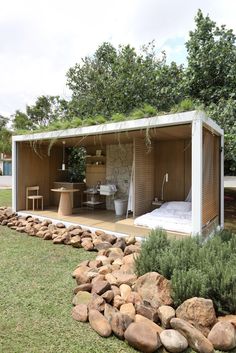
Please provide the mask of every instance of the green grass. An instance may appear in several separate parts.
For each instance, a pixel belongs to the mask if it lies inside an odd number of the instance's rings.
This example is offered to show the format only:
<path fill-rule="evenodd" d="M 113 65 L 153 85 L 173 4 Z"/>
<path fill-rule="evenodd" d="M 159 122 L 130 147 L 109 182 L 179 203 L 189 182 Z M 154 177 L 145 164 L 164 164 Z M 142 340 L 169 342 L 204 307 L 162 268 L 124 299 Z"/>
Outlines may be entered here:
<path fill-rule="evenodd" d="M 7 353 L 75 353 L 79 352 L 83 353 L 126 352 L 134 352 L 134 350 L 125 343 L 114 337 L 106 339 L 100 337 L 90 328 L 89 324 L 85 324 L 74 321 L 71 316 L 71 308 L 72 292 L 76 282 L 71 278 L 71 273 L 78 263 L 86 259 L 95 257 L 95 253 L 88 253 L 81 249 L 75 249 L 69 246 L 55 245 L 50 241 L 46 241 L 15 232 L 6 227 L 0 226 L 0 286 L 1 290 L 0 309 L 0 352 Z"/>
<path fill-rule="evenodd" d="M 0 191 L 0 206 L 11 206 L 11 200 L 12 190 L 10 189 L 3 189 L 1 190 Z"/>

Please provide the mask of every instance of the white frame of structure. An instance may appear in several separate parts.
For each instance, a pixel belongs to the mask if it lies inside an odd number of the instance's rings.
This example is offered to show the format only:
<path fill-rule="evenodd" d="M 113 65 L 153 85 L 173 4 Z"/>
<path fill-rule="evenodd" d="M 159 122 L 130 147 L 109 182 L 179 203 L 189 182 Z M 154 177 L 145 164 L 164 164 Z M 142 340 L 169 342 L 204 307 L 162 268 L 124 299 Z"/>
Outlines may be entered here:
<path fill-rule="evenodd" d="M 224 155 L 223 151 L 224 145 L 224 132 L 212 119 L 208 118 L 204 112 L 194 111 L 179 113 L 167 115 L 115 123 L 109 123 L 100 125 L 76 128 L 64 130 L 46 132 L 13 136 L 12 141 L 12 164 L 13 186 L 12 200 L 13 210 L 16 211 L 17 189 L 17 142 L 44 140 L 59 138 L 65 138 L 96 135 L 100 134 L 115 133 L 127 131 L 132 131 L 150 128 L 155 128 L 167 126 L 176 126 L 186 124 L 192 124 L 192 161 L 195 161 L 192 164 L 192 235 L 202 234 L 202 188 L 203 182 L 202 178 L 203 158 L 203 148 L 202 144 L 203 140 L 203 126 L 213 133 L 221 137 L 221 158 L 220 181 L 220 227 L 224 228 Z"/>

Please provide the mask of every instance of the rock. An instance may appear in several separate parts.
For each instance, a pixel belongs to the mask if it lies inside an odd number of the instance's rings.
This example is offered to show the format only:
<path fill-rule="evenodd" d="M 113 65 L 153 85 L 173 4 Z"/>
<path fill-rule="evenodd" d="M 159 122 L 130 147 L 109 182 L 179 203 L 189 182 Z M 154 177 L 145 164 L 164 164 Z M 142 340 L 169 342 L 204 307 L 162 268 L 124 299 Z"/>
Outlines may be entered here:
<path fill-rule="evenodd" d="M 122 272 L 124 271 L 118 270 L 117 271 L 113 271 L 112 274 L 116 279 L 116 283 L 113 284 L 117 284 L 119 287 L 122 284 L 126 284 L 130 286 L 131 286 L 136 282 L 137 278 L 138 277 L 134 274 L 129 274 Z"/>
<path fill-rule="evenodd" d="M 84 238 L 81 242 L 81 246 L 87 251 L 92 251 L 94 248 L 93 242 L 89 239 L 87 237 L 84 241 Z"/>
<path fill-rule="evenodd" d="M 90 264 L 90 261 L 89 260 L 86 260 L 82 261 L 82 262 L 78 264 L 76 268 L 83 266 L 92 267 L 88 265 Z"/>
<path fill-rule="evenodd" d="M 135 307 L 136 307 L 141 304 L 143 304 L 143 302 L 141 296 L 136 292 L 131 292 L 129 296 L 127 297 L 126 301 L 127 303 L 131 303 L 135 305 Z"/>
<path fill-rule="evenodd" d="M 135 244 L 136 240 L 135 236 L 131 235 L 129 235 L 129 236 L 125 238 L 125 241 L 126 245 L 130 245 Z"/>
<path fill-rule="evenodd" d="M 74 297 L 72 302 L 75 306 L 79 304 L 84 304 L 88 305 L 91 300 L 92 296 L 91 293 L 84 291 L 79 291 Z"/>
<path fill-rule="evenodd" d="M 134 321 L 135 315 L 136 314 L 135 311 L 134 305 L 131 303 L 125 303 L 120 306 L 120 311 L 121 313 L 129 316 L 132 321 Z"/>
<path fill-rule="evenodd" d="M 64 240 L 62 236 L 58 235 L 60 236 L 57 236 L 57 237 L 53 239 L 53 243 L 56 244 L 63 244 Z M 37 234 L 40 233 L 39 231 Z"/>
<path fill-rule="evenodd" d="M 107 265 L 111 263 L 111 258 L 110 260 L 107 256 L 103 255 L 98 255 L 96 258 L 97 261 L 101 261 L 102 263 L 102 265 Z"/>
<path fill-rule="evenodd" d="M 110 324 L 113 315 L 118 312 L 119 312 L 117 308 L 113 307 L 113 306 L 106 303 L 104 309 L 104 316 L 108 321 Z"/>
<path fill-rule="evenodd" d="M 168 352 L 175 353 L 179 353 L 183 351 L 188 348 L 188 343 L 185 337 L 180 333 L 176 330 L 170 329 L 166 330 L 163 330 L 160 334 L 160 338 L 161 342 L 163 345 L 168 351 Z"/>
<path fill-rule="evenodd" d="M 134 290 L 138 292 L 144 301 L 149 302 L 151 306 L 155 309 L 162 305 L 171 305 L 172 303 L 170 281 L 158 273 L 156 272 L 150 272 L 138 278 L 134 287 Z"/>
<path fill-rule="evenodd" d="M 95 293 L 92 296 L 90 301 L 88 305 L 89 310 L 94 309 L 100 311 L 98 312 L 103 312 L 105 307 L 105 300 L 100 296 Z"/>
<path fill-rule="evenodd" d="M 111 332 L 111 327 L 108 321 L 98 310 L 93 310 L 93 309 L 89 311 L 89 322 L 93 330 L 95 330 L 100 336 L 104 337 L 108 337 L 111 335 L 112 331 Z"/>
<path fill-rule="evenodd" d="M 104 275 L 105 275 L 112 272 L 112 266 L 108 264 L 109 265 L 104 265 L 100 267 L 98 273 Z"/>
<path fill-rule="evenodd" d="M 94 267 L 99 268 L 102 266 L 102 262 L 97 260 L 93 260 L 89 261 L 88 267 L 89 266 L 91 268 L 96 268 Z"/>
<path fill-rule="evenodd" d="M 175 317 L 175 310 L 170 306 L 163 305 L 158 308 L 157 313 L 161 322 L 162 326 L 165 328 L 170 328 L 170 320 Z"/>
<path fill-rule="evenodd" d="M 229 322 L 234 325 L 235 329 L 236 327 L 236 315 L 226 315 L 224 316 L 218 317 L 217 320 L 221 322 L 225 322 L 223 321 Z"/>
<path fill-rule="evenodd" d="M 131 255 L 127 255 L 122 258 L 122 261 L 125 266 L 126 264 L 131 266 L 134 267 L 135 259 L 134 261 L 135 255 L 136 254 L 129 254 Z"/>
<path fill-rule="evenodd" d="M 226 322 L 219 322 L 214 325 L 210 332 L 208 336 L 209 341 L 212 343 L 215 349 L 223 351 L 228 351 L 236 347 L 236 331 L 234 326 L 228 321 L 229 322 L 225 321 Z"/>
<path fill-rule="evenodd" d="M 106 291 L 103 295 L 102 293 L 102 298 L 108 303 L 110 303 L 114 298 L 114 292 L 111 290 Z"/>
<path fill-rule="evenodd" d="M 90 281 L 96 277 L 98 276 L 98 269 L 96 268 L 90 268 L 86 275 L 87 275 L 88 279 L 88 281 Z"/>
<path fill-rule="evenodd" d="M 116 285 L 111 285 L 111 290 L 113 291 L 114 295 L 114 296 L 119 295 L 121 295 L 119 287 L 115 286 Z"/>
<path fill-rule="evenodd" d="M 112 285 L 117 285 L 118 281 L 117 280 L 113 275 L 114 274 L 109 273 L 105 275 L 105 279 Z"/>
<path fill-rule="evenodd" d="M 114 248 L 119 248 L 124 251 L 124 250 L 126 246 L 125 239 L 121 237 L 119 238 L 117 238 L 117 240 L 113 245 Z"/>
<path fill-rule="evenodd" d="M 109 242 L 110 244 L 114 244 L 116 242 L 117 238 L 115 235 L 104 233 L 106 232 L 100 231 L 95 231 L 95 234 L 103 241 Z"/>
<path fill-rule="evenodd" d="M 186 321 L 191 324 L 199 330 L 206 336 L 208 335 L 212 327 L 216 322 L 216 316 L 212 300 L 203 298 L 193 297 L 195 298 L 188 299 L 181 304 L 176 310 L 176 317 Z"/>
<path fill-rule="evenodd" d="M 94 246 L 98 251 L 104 249 L 108 249 L 112 246 L 111 243 L 104 241 L 98 240 L 94 240 L 93 242 Z"/>
<path fill-rule="evenodd" d="M 187 340 L 190 347 L 195 351 L 199 353 L 212 353 L 214 352 L 214 348 L 211 342 L 197 329 L 193 326 L 187 322 L 181 319 L 177 318 L 173 318 L 170 322 L 172 328 L 178 331 L 183 335 L 184 335 Z"/>
<path fill-rule="evenodd" d="M 91 283 L 93 284 L 98 281 L 102 281 L 105 280 L 105 276 L 103 275 L 97 274 L 97 276 L 92 279 Z"/>
<path fill-rule="evenodd" d="M 61 222 L 57 223 L 56 222 L 56 227 L 62 229 L 60 228 L 65 228 L 65 224 L 64 224 Z"/>
<path fill-rule="evenodd" d="M 86 304 L 77 304 L 72 310 L 72 316 L 75 320 L 83 322 L 86 322 L 88 319 L 88 309 Z"/>
<path fill-rule="evenodd" d="M 131 291 L 131 287 L 126 284 L 121 284 L 120 287 L 120 294 L 122 298 L 126 301 L 127 301 L 127 299 L 131 293 L 132 289 Z"/>
<path fill-rule="evenodd" d="M 124 255 L 122 249 L 121 249 L 117 247 L 111 247 L 113 248 L 109 248 L 105 253 L 105 255 L 109 257 L 112 261 L 115 261 L 117 259 L 121 259 Z"/>
<path fill-rule="evenodd" d="M 119 312 L 117 312 L 112 314 L 110 323 L 113 333 L 120 339 L 124 339 L 124 333 L 128 327 L 132 322 L 132 320 L 130 317 Z"/>
<path fill-rule="evenodd" d="M 77 268 L 76 268 L 72 274 L 73 278 L 74 276 L 78 285 L 86 283 L 90 281 L 87 275 L 90 269 L 88 266 L 81 266 Z"/>
<path fill-rule="evenodd" d="M 137 314 L 139 314 L 149 319 L 154 322 L 158 322 L 158 317 L 157 310 L 152 307 L 151 306 L 149 303 L 142 303 L 138 305 L 136 305 L 136 310 Z"/>
<path fill-rule="evenodd" d="M 101 295 L 107 291 L 111 289 L 111 286 L 109 282 L 107 281 L 95 281 L 97 282 L 93 283 L 92 287 L 92 291 L 90 292 L 95 293 L 97 293 L 95 294 Z"/>
<path fill-rule="evenodd" d="M 136 245 L 129 245 L 128 247 L 127 245 L 124 251 L 124 254 L 125 256 L 128 255 L 135 253 L 137 254 L 139 253 L 141 249 L 140 246 Z"/>
<path fill-rule="evenodd" d="M 80 236 L 77 235 L 71 238 L 71 245 L 76 248 L 78 248 L 82 247 L 81 243 L 81 239 Z"/>
<path fill-rule="evenodd" d="M 156 332 L 156 331 L 151 329 L 150 326 L 143 322 L 138 323 L 136 322 L 130 324 L 124 334 L 124 337 L 133 348 L 137 349 L 142 352 L 149 353 L 156 351 L 161 345 L 160 339 Z"/>
<path fill-rule="evenodd" d="M 122 299 L 120 295 L 115 295 L 114 298 L 113 302 L 113 306 L 119 309 L 121 305 L 125 303 L 124 299 Z"/>
<path fill-rule="evenodd" d="M 152 321 L 145 317 L 139 314 L 136 314 L 135 316 L 135 320 L 133 321 L 138 322 L 142 322 L 140 323 L 144 322 L 147 325 L 149 325 L 151 329 L 155 330 L 155 332 L 159 334 L 163 331 L 162 327 L 161 327 Z"/>
<path fill-rule="evenodd" d="M 70 226 L 68 229 L 70 232 L 71 237 L 80 236 L 83 232 L 84 231 L 80 228 L 81 229 L 77 228 L 76 228 L 72 230 L 70 230 Z"/>
<path fill-rule="evenodd" d="M 86 284 L 82 284 L 78 286 L 74 289 L 74 294 L 76 294 L 80 291 L 84 291 L 91 292 L 92 286 L 92 284 L 90 283 L 84 283 Z"/>

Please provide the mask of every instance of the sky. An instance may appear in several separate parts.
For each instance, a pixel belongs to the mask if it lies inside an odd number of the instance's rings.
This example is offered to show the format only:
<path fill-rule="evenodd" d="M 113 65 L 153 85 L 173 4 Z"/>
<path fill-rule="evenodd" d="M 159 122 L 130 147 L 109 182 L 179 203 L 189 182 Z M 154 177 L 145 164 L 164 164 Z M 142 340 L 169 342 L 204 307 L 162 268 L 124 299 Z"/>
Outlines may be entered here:
<path fill-rule="evenodd" d="M 66 99 L 70 99 L 70 92 L 66 84 L 66 73 L 69 68 L 80 62 L 83 57 L 93 54 L 97 47 L 105 41 L 110 41 L 116 48 L 120 44 L 130 44 L 138 49 L 144 44 L 154 40 L 159 51 L 165 50 L 169 62 L 173 60 L 179 64 L 186 63 L 186 50 L 184 44 L 188 38 L 189 31 L 194 29 L 194 18 L 199 8 L 219 25 L 224 24 L 236 32 L 236 0 L 78 0 L 0 0 L 0 115 L 11 116 L 18 109 L 25 112 L 25 107 L 34 103 L 39 95 L 59 95 Z"/>

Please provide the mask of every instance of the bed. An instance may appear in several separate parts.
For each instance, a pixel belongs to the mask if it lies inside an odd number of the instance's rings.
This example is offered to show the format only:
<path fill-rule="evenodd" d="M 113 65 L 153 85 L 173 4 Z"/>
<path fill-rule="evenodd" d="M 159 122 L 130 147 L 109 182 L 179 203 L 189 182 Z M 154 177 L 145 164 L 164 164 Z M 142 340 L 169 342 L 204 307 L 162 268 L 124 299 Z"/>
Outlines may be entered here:
<path fill-rule="evenodd" d="M 192 229 L 192 219 L 191 202 L 181 201 L 170 201 L 172 202 L 167 202 L 163 204 L 160 208 L 153 211 L 145 214 L 139 217 L 134 220 L 134 224 L 137 226 L 144 226 L 153 229 L 158 228 L 162 228 L 166 230 L 187 233 L 191 233 Z"/>

